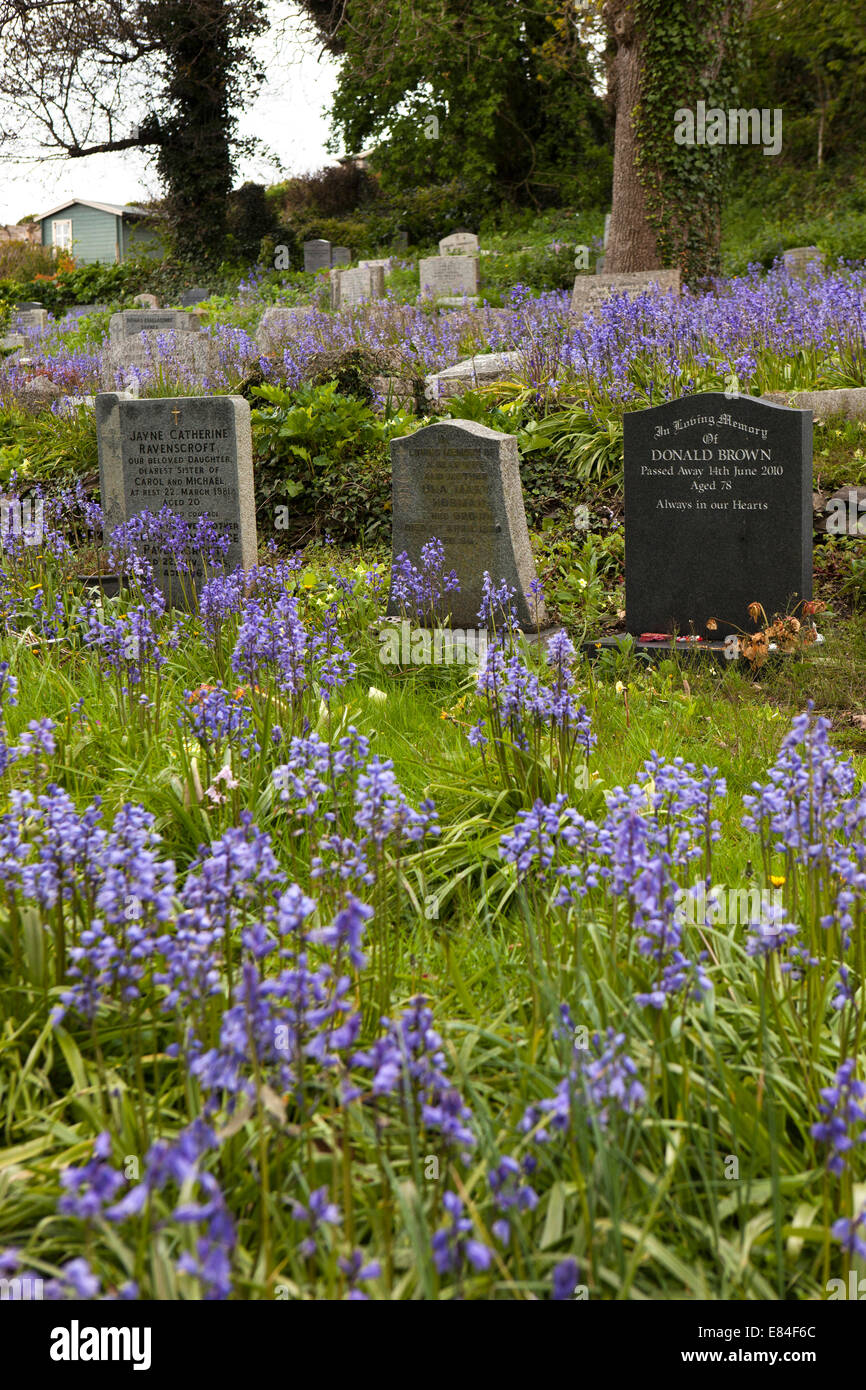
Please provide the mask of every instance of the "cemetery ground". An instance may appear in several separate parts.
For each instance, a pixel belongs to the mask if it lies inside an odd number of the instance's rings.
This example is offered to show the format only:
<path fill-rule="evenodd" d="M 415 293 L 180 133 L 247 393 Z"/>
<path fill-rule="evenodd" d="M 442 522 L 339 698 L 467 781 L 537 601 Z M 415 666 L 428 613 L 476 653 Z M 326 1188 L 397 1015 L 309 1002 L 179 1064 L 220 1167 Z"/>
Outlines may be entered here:
<path fill-rule="evenodd" d="M 418 273 L 408 259 L 387 277 L 390 298 L 331 314 L 313 277 L 251 276 L 232 301 L 210 300 L 202 334 L 215 344 L 211 377 L 196 379 L 172 332 L 145 342 L 133 384 L 143 397 L 242 393 L 252 404 L 259 557 L 244 580 L 221 573 L 221 545 L 204 520 L 142 519 L 102 543 L 94 409 L 58 400 L 131 385 L 107 356 L 108 310 L 34 339 L 29 367 L 4 364 L 0 451 L 7 495 L 22 497 L 22 526 L 4 535 L 0 963 L 0 1272 L 64 1298 L 822 1299 L 845 1296 L 866 1257 L 866 1098 L 859 1071 L 865 999 L 866 585 L 862 531 L 816 538 L 814 604 L 757 644 L 747 612 L 716 615 L 748 633 L 749 660 L 700 659 L 691 647 L 652 661 L 627 642 L 593 656 L 585 644 L 624 627 L 623 413 L 683 395 L 863 387 L 863 271 L 841 266 L 794 281 L 779 268 L 726 281 L 705 295 L 614 297 L 590 319 L 569 319 L 567 290 L 513 285 L 491 310 L 417 305 Z M 508 596 L 486 595 L 503 647 L 491 667 L 425 662 L 422 622 L 445 620 L 451 603 L 447 568 L 434 544 L 415 567 L 391 569 L 389 443 L 441 418 L 470 420 L 516 438 L 534 564 L 559 638 L 532 646 L 507 633 Z M 814 426 L 814 493 L 863 488 L 866 424 L 833 416 Z M 518 354 L 502 380 L 430 398 L 431 378 L 461 360 L 492 352 Z M 282 295 L 287 307 L 320 295 L 265 353 L 254 336 L 264 310 Z M 386 661 L 380 632 L 390 589 L 414 638 Z M 184 576 L 193 611 L 165 607 L 157 578 L 168 556 Z M 59 388 L 53 408 L 35 410 L 31 386 L 40 373 Z M 191 569 L 204 557 L 206 575 L 194 600 Z M 41 534 L 27 534 L 42 492 Z"/>

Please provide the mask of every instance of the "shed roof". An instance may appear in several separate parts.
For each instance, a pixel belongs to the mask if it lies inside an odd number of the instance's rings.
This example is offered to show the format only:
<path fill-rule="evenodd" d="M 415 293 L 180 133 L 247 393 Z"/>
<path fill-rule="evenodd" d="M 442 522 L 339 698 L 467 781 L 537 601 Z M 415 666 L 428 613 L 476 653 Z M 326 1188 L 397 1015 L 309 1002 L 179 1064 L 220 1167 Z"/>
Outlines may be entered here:
<path fill-rule="evenodd" d="M 76 204 L 103 211 L 112 215 L 131 216 L 149 216 L 147 210 L 135 205 L 121 205 L 98 202 L 78 197 L 71 197 L 58 205 L 37 216 L 35 220 L 40 222 L 51 216 Z"/>

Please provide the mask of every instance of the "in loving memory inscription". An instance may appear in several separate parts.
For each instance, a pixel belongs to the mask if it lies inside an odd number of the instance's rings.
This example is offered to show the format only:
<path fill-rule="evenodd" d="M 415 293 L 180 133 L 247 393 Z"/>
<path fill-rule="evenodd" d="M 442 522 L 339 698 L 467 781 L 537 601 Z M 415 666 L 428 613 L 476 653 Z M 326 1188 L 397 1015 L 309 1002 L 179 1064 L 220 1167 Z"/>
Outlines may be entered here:
<path fill-rule="evenodd" d="M 692 634 L 706 638 L 753 627 L 746 610 L 751 602 L 761 603 L 769 616 L 792 608 L 812 593 L 812 417 L 809 411 L 793 410 L 746 396 L 729 400 L 723 393 L 704 393 L 624 416 L 626 570 L 626 627 L 635 636 L 645 632 Z M 718 623 L 717 633 L 708 633 L 705 623 L 713 617 Z"/>

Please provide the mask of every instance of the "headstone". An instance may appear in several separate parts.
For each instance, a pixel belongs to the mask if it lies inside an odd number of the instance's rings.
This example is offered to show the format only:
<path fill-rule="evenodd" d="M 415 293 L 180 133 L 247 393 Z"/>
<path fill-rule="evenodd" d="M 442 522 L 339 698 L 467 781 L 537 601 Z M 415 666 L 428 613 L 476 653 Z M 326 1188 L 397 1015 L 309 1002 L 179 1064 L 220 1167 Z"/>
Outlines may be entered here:
<path fill-rule="evenodd" d="M 370 300 L 385 298 L 384 272 L 383 267 L 357 268 L 349 270 L 332 269 L 330 280 L 331 288 L 331 309 L 338 310 L 349 308 Z"/>
<path fill-rule="evenodd" d="M 289 307 L 281 306 L 273 306 L 264 310 L 256 331 L 255 340 L 260 349 L 265 353 L 273 352 L 287 340 L 295 331 L 299 320 L 306 318 L 309 312 L 308 306 Z"/>
<path fill-rule="evenodd" d="M 146 293 L 142 293 L 133 297 L 133 303 L 144 309 L 159 309 L 160 305 L 158 297 L 152 294 Z"/>
<path fill-rule="evenodd" d="M 62 388 L 49 378 L 45 376 L 37 376 L 23 383 L 18 392 L 19 400 L 26 410 L 34 412 L 48 408 L 63 395 Z"/>
<path fill-rule="evenodd" d="M 182 310 L 161 309 L 159 310 L 130 310 L 113 314 L 109 321 L 109 341 L 113 344 L 138 335 L 143 332 L 158 333 L 198 331 L 201 325 L 196 317 Z"/>
<path fill-rule="evenodd" d="M 44 307 L 42 303 L 38 301 L 23 301 L 13 305 L 13 313 L 24 313 L 43 309 Z"/>
<path fill-rule="evenodd" d="M 357 269 L 361 269 L 381 267 L 387 273 L 391 270 L 392 257 L 386 257 L 384 258 L 359 260 Z"/>
<path fill-rule="evenodd" d="M 333 246 L 331 253 L 331 267 L 350 266 L 352 257 L 350 248 L 339 246 Z"/>
<path fill-rule="evenodd" d="M 303 242 L 304 266 L 304 271 L 308 273 L 315 273 L 323 269 L 331 269 L 331 242 L 321 239 Z"/>
<path fill-rule="evenodd" d="M 520 626 L 531 629 L 547 623 L 542 603 L 537 607 L 530 588 L 536 577 L 525 515 L 516 438 L 471 421 L 452 421 L 433 424 L 391 442 L 392 482 L 393 553 L 395 560 L 404 550 L 413 564 L 420 569 L 420 550 L 432 536 L 443 542 L 446 572 L 456 570 L 461 590 L 446 596 L 454 628 L 478 629 L 484 571 L 497 586 L 504 580 L 517 593 L 514 602 Z M 391 598 L 388 611 L 391 616 L 399 614 L 399 605 Z"/>
<path fill-rule="evenodd" d="M 471 301 L 477 301 L 479 286 L 479 261 L 477 257 L 456 255 L 423 258 L 419 262 L 420 291 L 423 297 L 429 296 L 439 303 L 459 305 L 467 298 Z"/>
<path fill-rule="evenodd" d="M 525 355 L 519 351 L 479 354 L 464 360 L 440 372 L 428 375 L 425 379 L 425 397 L 431 404 L 485 384 L 512 379 L 520 371 Z"/>
<path fill-rule="evenodd" d="M 680 270 L 659 270 L 638 272 L 585 275 L 580 274 L 576 277 L 573 289 L 570 308 L 572 314 L 595 311 L 605 300 L 615 293 L 626 293 L 632 298 L 655 286 L 661 293 L 672 292 L 677 296 L 680 291 Z"/>
<path fill-rule="evenodd" d="M 108 306 L 95 304 L 79 304 L 71 306 L 65 310 L 65 316 L 77 319 L 93 313 L 102 311 Z"/>
<path fill-rule="evenodd" d="M 850 387 L 824 390 L 785 392 L 766 392 L 763 399 L 772 402 L 789 405 L 795 408 L 809 410 L 815 420 L 824 420 L 838 416 L 853 419 L 866 420 L 866 387 Z"/>
<path fill-rule="evenodd" d="M 42 332 L 48 327 L 49 317 L 48 312 L 42 308 L 14 311 L 12 317 L 12 322 L 24 332 Z"/>
<path fill-rule="evenodd" d="M 225 369 L 221 356 L 223 350 L 219 338 L 205 332 L 164 330 L 143 332 L 111 342 L 103 349 L 100 385 L 103 391 L 115 391 L 120 383 L 126 384 L 135 380 L 145 384 L 160 379 L 164 381 L 218 385 Z"/>
<path fill-rule="evenodd" d="M 227 569 L 253 566 L 257 550 L 249 402 L 238 396 L 201 396 L 139 400 L 125 399 L 115 392 L 97 395 L 95 405 L 101 489 L 106 541 L 115 527 L 144 509 L 156 513 L 165 505 L 192 523 L 205 515 L 229 536 L 230 543 L 225 562 Z M 165 556 L 161 557 L 166 595 L 177 599 L 183 595 L 183 584 Z M 205 576 L 203 566 L 195 576 L 197 583 Z"/>
<path fill-rule="evenodd" d="M 211 291 L 205 288 L 199 287 L 194 287 L 182 294 L 179 301 L 182 307 L 190 308 L 207 300 L 211 297 Z"/>
<path fill-rule="evenodd" d="M 812 423 L 810 413 L 743 396 L 733 399 L 716 392 L 693 395 L 624 416 L 626 627 L 631 634 L 674 633 L 717 639 L 738 629 L 753 631 L 747 609 L 753 601 L 762 604 L 769 619 L 812 594 Z M 711 634 L 705 625 L 711 618 L 719 625 Z"/>
<path fill-rule="evenodd" d="M 392 243 L 394 251 L 400 253 L 405 253 L 408 248 L 408 231 L 400 229 L 395 232 Z"/>
<path fill-rule="evenodd" d="M 822 252 L 814 246 L 791 248 L 784 252 L 782 258 L 784 267 L 788 274 L 795 278 L 804 278 L 810 270 L 815 271 L 822 271 L 824 267 L 824 257 Z"/>
<path fill-rule="evenodd" d="M 27 346 L 28 340 L 23 334 L 7 334 L 0 338 L 0 349 L 6 352 L 10 352 L 18 350 Z"/>
<path fill-rule="evenodd" d="M 479 239 L 475 234 L 467 232 L 456 232 L 444 238 L 439 241 L 439 250 L 440 256 L 455 255 L 478 255 L 480 246 Z"/>

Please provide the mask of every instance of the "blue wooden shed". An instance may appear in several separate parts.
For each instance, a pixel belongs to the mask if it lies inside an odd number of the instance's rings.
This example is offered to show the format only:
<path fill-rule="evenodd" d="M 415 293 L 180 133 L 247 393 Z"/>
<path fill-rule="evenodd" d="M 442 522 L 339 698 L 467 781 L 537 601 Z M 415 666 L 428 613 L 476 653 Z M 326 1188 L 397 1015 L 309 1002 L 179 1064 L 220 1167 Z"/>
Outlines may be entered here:
<path fill-rule="evenodd" d="M 41 226 L 42 245 L 69 252 L 78 265 L 97 263 L 117 263 L 139 254 L 161 255 L 161 243 L 148 218 L 153 215 L 134 205 L 116 205 L 76 198 L 72 198 L 35 218 Z"/>

